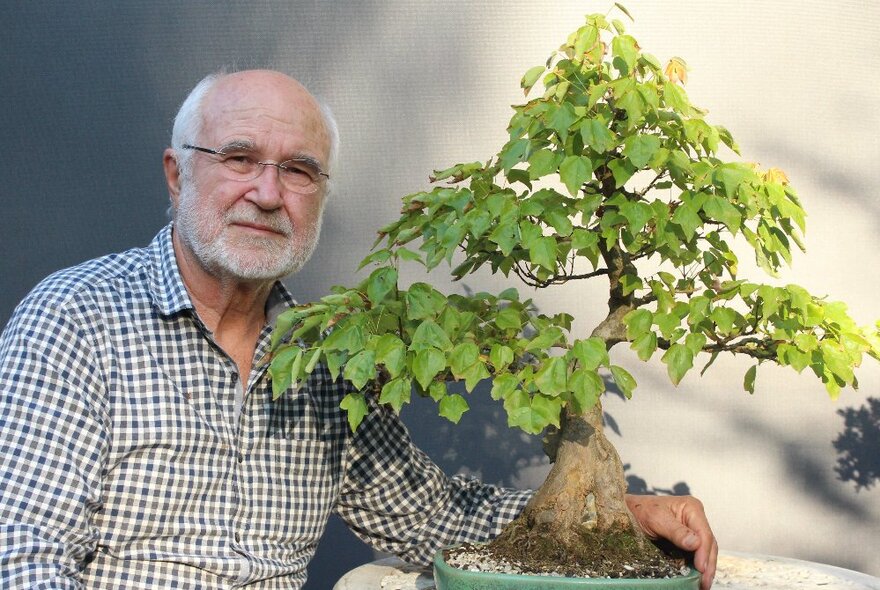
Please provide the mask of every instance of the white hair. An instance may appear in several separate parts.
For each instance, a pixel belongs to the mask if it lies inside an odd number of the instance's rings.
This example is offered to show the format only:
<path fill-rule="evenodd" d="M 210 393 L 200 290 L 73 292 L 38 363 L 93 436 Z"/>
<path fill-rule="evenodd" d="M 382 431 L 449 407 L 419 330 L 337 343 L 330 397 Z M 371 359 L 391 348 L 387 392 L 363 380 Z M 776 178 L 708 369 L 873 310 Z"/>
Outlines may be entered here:
<path fill-rule="evenodd" d="M 196 145 L 202 131 L 203 119 L 202 109 L 205 97 L 218 81 L 230 73 L 227 69 L 222 69 L 208 75 L 197 84 L 182 103 L 174 120 L 172 131 L 171 144 L 174 150 L 182 182 L 190 182 L 192 169 L 192 151 L 183 148 L 184 144 Z M 329 135 L 330 145 L 328 167 L 327 172 L 332 178 L 339 150 L 339 134 L 337 122 L 329 106 L 322 98 L 314 97 L 318 105 L 326 129 Z M 327 193 L 330 193 L 330 183 L 328 180 Z"/>

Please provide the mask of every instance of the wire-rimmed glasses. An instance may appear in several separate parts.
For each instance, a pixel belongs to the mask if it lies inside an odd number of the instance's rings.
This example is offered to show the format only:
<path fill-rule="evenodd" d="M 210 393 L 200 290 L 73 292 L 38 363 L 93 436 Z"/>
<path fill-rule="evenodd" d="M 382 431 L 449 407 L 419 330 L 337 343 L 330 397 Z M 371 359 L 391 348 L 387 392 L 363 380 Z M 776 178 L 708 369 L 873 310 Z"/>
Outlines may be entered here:
<path fill-rule="evenodd" d="M 292 192 L 303 194 L 309 194 L 317 191 L 323 179 L 329 180 L 329 175 L 320 170 L 317 164 L 307 158 L 298 158 L 286 160 L 282 162 L 260 161 L 253 152 L 243 149 L 214 149 L 187 144 L 183 144 L 182 148 L 197 151 L 216 156 L 227 179 L 243 182 L 253 180 L 260 176 L 265 166 L 274 166 L 278 171 L 278 176 L 283 186 Z"/>

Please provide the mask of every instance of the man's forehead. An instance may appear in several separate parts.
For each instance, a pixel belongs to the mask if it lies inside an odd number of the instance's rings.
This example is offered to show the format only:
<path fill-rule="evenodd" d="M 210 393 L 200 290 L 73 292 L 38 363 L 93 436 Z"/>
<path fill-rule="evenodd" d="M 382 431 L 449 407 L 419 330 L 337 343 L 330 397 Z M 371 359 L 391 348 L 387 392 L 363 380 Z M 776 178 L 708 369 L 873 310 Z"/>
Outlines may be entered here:
<path fill-rule="evenodd" d="M 220 80 L 206 97 L 202 110 L 205 124 L 204 134 L 216 141 L 252 142 L 255 147 L 269 147 L 259 145 L 267 140 L 280 141 L 285 138 L 293 142 L 303 141 L 322 151 L 326 150 L 329 143 L 328 130 L 316 100 L 305 88 L 293 79 L 276 72 L 254 71 L 229 75 Z"/>

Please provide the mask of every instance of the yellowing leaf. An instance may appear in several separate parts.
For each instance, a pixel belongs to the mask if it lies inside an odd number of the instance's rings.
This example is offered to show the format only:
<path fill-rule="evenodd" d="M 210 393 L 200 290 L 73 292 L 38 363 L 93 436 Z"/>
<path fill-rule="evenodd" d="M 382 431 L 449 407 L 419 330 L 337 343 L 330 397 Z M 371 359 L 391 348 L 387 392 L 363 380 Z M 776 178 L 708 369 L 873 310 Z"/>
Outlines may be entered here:
<path fill-rule="evenodd" d="M 683 85 L 687 83 L 687 66 L 683 59 L 676 57 L 670 58 L 670 60 L 665 69 L 665 74 L 671 83 L 679 83 Z"/>
<path fill-rule="evenodd" d="M 763 180 L 766 182 L 770 182 L 777 183 L 783 185 L 788 185 L 790 181 L 785 173 L 780 168 L 772 167 L 766 171 L 763 175 Z"/>

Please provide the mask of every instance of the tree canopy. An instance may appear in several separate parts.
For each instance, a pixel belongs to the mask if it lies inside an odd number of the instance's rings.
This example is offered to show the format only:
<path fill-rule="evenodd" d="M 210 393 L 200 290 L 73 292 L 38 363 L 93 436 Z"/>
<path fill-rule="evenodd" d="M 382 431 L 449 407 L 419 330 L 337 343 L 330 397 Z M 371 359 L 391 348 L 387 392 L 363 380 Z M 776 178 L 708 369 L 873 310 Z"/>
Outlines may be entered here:
<path fill-rule="evenodd" d="M 623 22 L 595 13 L 542 65 L 529 69 L 520 81 L 528 101 L 513 108 L 508 141 L 486 162 L 462 163 L 434 173 L 431 188 L 404 197 L 400 217 L 384 227 L 362 266 L 374 269 L 355 287 L 334 287 L 331 294 L 281 314 L 274 332 L 270 371 L 276 396 L 307 376 L 321 361 L 356 387 L 342 402 L 354 430 L 369 410 L 368 396 L 399 411 L 414 391 L 437 401 L 439 414 L 456 423 L 469 406 L 464 396 L 447 390 L 447 381 L 462 381 L 468 393 L 483 379 L 492 378 L 491 396 L 505 405 L 509 425 L 533 434 L 558 423 L 564 406 L 582 411 L 594 405 L 606 388 L 599 371 L 608 373 L 622 393 L 630 398 L 637 384 L 626 368 L 613 364 L 607 351 L 625 341 L 644 362 L 658 355 L 675 385 L 693 368 L 700 351 L 710 355 L 703 371 L 724 351 L 756 359 L 743 378 L 744 388 L 753 393 L 757 366 L 766 361 L 814 372 L 834 399 L 843 387 L 858 385 L 854 372 L 866 353 L 880 360 L 880 326 L 858 327 L 843 304 L 815 296 L 799 286 L 755 283 L 739 277 L 736 242 L 749 246 L 759 267 L 773 277 L 792 260 L 792 250 L 804 248 L 805 212 L 786 175 L 776 167 L 765 170 L 739 158 L 739 149 L 727 128 L 707 122 L 705 111 L 692 104 L 685 90 L 688 69 L 683 59 L 672 57 L 665 67 L 626 33 Z M 420 264 L 429 270 L 446 263 L 457 280 L 485 267 L 539 289 L 574 280 L 605 280 L 608 285 L 608 315 L 585 338 L 572 337 L 569 313 L 543 314 L 513 286 L 498 293 L 444 294 L 425 281 L 401 286 L 398 273 L 402 263 Z"/>

